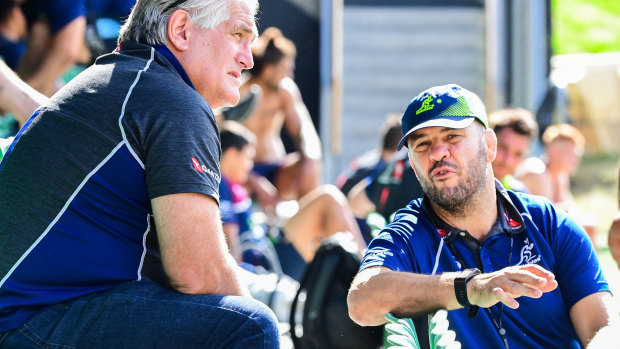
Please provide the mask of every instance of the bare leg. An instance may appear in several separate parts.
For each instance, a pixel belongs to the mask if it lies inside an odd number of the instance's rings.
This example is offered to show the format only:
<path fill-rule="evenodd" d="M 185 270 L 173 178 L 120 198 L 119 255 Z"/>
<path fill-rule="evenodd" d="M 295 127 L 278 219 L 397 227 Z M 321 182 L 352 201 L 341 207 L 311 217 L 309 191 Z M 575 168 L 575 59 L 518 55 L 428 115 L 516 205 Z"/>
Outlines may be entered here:
<path fill-rule="evenodd" d="M 310 262 L 313 258 L 316 251 L 320 245 L 322 239 L 338 232 L 350 232 L 358 245 L 361 255 L 366 246 L 356 221 L 351 211 L 345 196 L 335 187 L 331 185 L 323 185 L 310 192 L 299 201 L 300 208 L 296 215 L 287 221 L 283 228 L 286 237 L 293 245 L 306 262 Z"/>
<path fill-rule="evenodd" d="M 320 161 L 307 158 L 302 160 L 297 152 L 288 155 L 283 165 L 279 170 L 275 180 L 275 184 L 278 190 L 280 197 L 284 200 L 298 200 L 316 188 L 321 184 L 321 166 Z"/>

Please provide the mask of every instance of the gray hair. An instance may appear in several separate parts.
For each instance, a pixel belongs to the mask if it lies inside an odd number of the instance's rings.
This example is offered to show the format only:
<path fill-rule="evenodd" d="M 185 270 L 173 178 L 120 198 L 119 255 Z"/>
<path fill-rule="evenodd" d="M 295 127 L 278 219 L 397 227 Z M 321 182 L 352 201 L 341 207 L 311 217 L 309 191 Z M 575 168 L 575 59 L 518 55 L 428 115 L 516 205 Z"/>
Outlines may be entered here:
<path fill-rule="evenodd" d="M 253 17 L 258 10 L 258 0 L 187 0 L 183 1 L 175 0 L 137 0 L 128 18 L 121 28 L 118 40 L 119 44 L 125 41 L 131 41 L 140 42 L 152 45 L 163 44 L 168 43 L 167 32 L 167 27 L 170 16 L 173 12 L 179 9 L 184 9 L 189 13 L 190 21 L 200 27 L 207 29 L 214 29 L 217 25 L 230 18 L 229 8 L 230 4 L 235 3 L 244 4 L 249 10 Z"/>

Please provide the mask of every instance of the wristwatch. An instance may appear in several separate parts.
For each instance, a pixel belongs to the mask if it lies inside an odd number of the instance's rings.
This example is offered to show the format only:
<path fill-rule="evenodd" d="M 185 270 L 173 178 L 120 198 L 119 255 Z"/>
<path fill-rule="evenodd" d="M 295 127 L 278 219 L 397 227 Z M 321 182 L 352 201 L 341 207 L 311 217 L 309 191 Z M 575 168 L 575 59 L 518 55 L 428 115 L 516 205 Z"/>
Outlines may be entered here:
<path fill-rule="evenodd" d="M 454 287 L 457 301 L 464 307 L 472 305 L 468 300 L 467 291 L 467 283 L 475 276 L 481 274 L 480 270 L 476 268 L 468 269 L 463 271 L 463 275 L 467 275 L 464 277 L 458 277 L 454 279 Z"/>

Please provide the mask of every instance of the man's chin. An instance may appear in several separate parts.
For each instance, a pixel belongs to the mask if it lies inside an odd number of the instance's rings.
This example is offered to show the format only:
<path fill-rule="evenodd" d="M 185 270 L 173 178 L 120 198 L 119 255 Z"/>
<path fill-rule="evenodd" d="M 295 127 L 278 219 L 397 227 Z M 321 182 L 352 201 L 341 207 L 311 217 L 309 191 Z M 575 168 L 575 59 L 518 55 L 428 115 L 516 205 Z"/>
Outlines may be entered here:
<path fill-rule="evenodd" d="M 225 96 L 223 96 L 222 101 L 222 106 L 220 107 L 236 107 L 240 100 L 240 94 L 237 92 L 236 94 L 232 94 Z"/>

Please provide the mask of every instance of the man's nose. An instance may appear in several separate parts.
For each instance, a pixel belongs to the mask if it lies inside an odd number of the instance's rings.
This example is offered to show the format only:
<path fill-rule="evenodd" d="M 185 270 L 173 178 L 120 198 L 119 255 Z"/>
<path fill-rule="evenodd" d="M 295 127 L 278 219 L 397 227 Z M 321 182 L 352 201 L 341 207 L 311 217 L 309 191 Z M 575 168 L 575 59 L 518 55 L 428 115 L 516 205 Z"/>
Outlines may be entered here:
<path fill-rule="evenodd" d="M 431 160 L 436 161 L 440 161 L 445 158 L 449 156 L 449 150 L 447 144 L 446 144 L 442 142 L 431 146 L 430 157 Z"/>
<path fill-rule="evenodd" d="M 236 57 L 237 62 L 242 66 L 242 69 L 251 69 L 254 65 L 253 57 L 251 51 L 250 45 L 248 44 L 249 45 L 244 45 Z"/>

